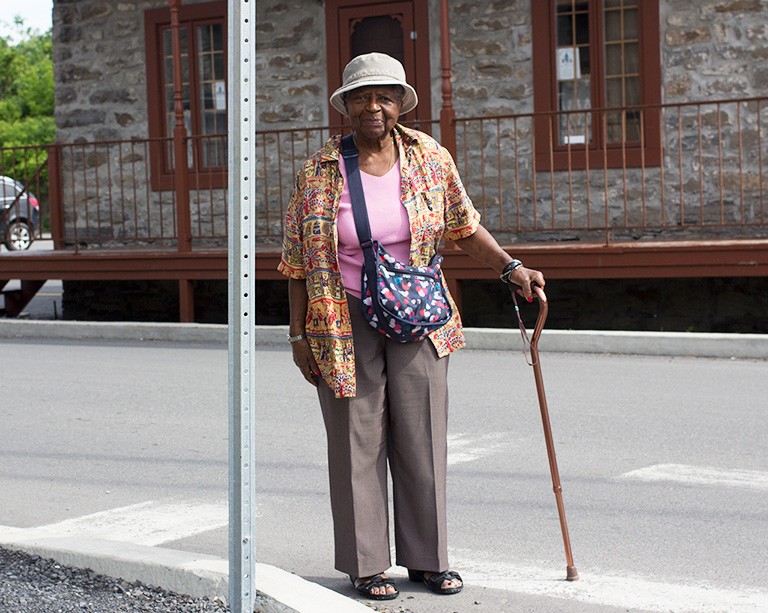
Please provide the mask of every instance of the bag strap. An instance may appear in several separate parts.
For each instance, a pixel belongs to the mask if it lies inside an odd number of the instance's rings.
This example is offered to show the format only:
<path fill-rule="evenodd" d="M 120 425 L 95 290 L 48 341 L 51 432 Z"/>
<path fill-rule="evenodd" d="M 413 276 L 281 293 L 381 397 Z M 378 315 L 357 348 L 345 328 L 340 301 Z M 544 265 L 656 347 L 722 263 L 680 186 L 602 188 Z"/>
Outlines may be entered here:
<path fill-rule="evenodd" d="M 359 241 L 364 255 L 372 245 L 372 239 L 367 211 L 358 162 L 358 152 L 352 133 L 342 138 L 342 157 L 344 158 L 355 226 Z"/>

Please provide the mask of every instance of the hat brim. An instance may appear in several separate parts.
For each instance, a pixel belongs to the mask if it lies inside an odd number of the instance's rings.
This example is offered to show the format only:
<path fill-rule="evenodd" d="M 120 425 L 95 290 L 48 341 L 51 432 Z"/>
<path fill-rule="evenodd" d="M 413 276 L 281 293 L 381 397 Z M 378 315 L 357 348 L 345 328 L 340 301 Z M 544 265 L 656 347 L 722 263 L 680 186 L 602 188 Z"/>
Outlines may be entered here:
<path fill-rule="evenodd" d="M 400 86 L 404 88 L 405 92 L 400 113 L 402 115 L 411 111 L 418 105 L 418 97 L 413 87 L 406 83 L 394 81 L 390 79 L 371 79 L 369 80 L 359 80 L 353 83 L 348 84 L 337 89 L 330 98 L 330 103 L 332 107 L 344 116 L 349 116 L 345 106 L 343 98 L 345 93 L 359 88 L 371 86 Z"/>

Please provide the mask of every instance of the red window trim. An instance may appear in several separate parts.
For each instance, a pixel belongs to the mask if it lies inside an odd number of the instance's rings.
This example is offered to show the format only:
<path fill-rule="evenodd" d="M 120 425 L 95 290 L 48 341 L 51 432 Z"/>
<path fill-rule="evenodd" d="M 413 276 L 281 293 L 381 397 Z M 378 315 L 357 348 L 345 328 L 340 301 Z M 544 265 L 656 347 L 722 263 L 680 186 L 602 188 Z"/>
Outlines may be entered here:
<path fill-rule="evenodd" d="M 662 158 L 660 116 L 661 84 L 659 0 L 640 0 L 638 4 L 641 88 L 641 107 L 643 111 L 643 141 L 636 142 L 604 144 L 603 114 L 598 107 L 589 111 L 597 137 L 591 145 L 554 145 L 554 125 L 557 108 L 557 94 L 555 86 L 556 26 L 554 0 L 538 0 L 531 3 L 534 98 L 534 111 L 541 114 L 535 117 L 536 160 L 537 170 L 577 170 L 587 168 L 601 168 L 606 165 L 610 168 L 659 166 Z M 603 5 L 602 0 L 587 0 L 596 18 L 601 18 Z M 598 28 L 594 40 L 596 50 L 602 50 L 602 28 Z M 602 93 L 604 82 L 601 75 L 597 91 Z M 602 59 L 598 70 L 602 71 Z"/>
<path fill-rule="evenodd" d="M 163 60 L 162 31 L 171 24 L 170 8 L 165 8 L 149 9 L 144 12 L 145 44 L 147 63 L 147 94 L 151 165 L 151 186 L 154 191 L 165 191 L 173 189 L 175 172 L 168 158 L 166 142 L 167 132 L 165 109 L 163 105 L 163 96 L 164 86 L 161 67 Z M 190 36 L 190 44 L 194 44 L 190 23 L 221 23 L 224 31 L 225 58 L 227 53 L 227 0 L 213 0 L 209 2 L 181 6 L 179 16 L 182 26 L 187 25 Z M 218 189 L 227 187 L 227 168 L 199 168 L 196 161 L 189 170 L 192 185 L 198 189 Z M 197 75 L 190 69 L 190 100 L 197 100 Z M 193 127 L 198 119 L 193 116 Z"/>

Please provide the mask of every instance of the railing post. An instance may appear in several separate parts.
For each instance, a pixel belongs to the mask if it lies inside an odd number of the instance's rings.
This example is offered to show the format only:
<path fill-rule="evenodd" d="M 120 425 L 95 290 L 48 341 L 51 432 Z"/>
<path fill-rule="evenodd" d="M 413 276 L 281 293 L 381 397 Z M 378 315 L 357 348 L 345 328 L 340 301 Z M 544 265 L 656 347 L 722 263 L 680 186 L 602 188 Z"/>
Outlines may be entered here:
<path fill-rule="evenodd" d="M 171 17 L 174 76 L 174 114 L 175 120 L 173 132 L 174 162 L 174 179 L 176 201 L 177 245 L 179 253 L 191 253 L 191 231 L 188 160 L 187 153 L 187 136 L 184 123 L 183 88 L 182 81 L 181 36 L 179 15 L 181 0 L 169 0 Z M 179 310 L 181 322 L 194 322 L 194 299 L 193 282 L 189 279 L 179 279 Z"/>
<path fill-rule="evenodd" d="M 455 161 L 457 152 L 455 111 L 452 105 L 451 65 L 450 50 L 450 34 L 448 8 L 448 0 L 441 0 L 440 26 L 441 32 L 441 82 L 442 104 L 440 112 L 440 142 L 448 150 Z M 443 245 L 445 250 L 459 250 L 454 241 L 446 240 Z M 455 285 L 459 302 L 460 302 L 459 286 Z"/>
<path fill-rule="evenodd" d="M 50 216 L 51 233 L 55 250 L 63 249 L 65 245 L 64 219 L 61 177 L 61 145 L 54 144 L 47 147 L 48 160 L 47 158 L 48 167 L 49 195 L 48 208 Z"/>
<path fill-rule="evenodd" d="M 448 0 L 441 0 L 440 28 L 441 32 L 441 81 L 442 105 L 440 113 L 440 136 L 441 144 L 448 149 L 452 156 L 456 158 L 456 134 L 455 111 L 452 105 L 452 88 L 451 79 L 450 34 L 448 8 Z"/>

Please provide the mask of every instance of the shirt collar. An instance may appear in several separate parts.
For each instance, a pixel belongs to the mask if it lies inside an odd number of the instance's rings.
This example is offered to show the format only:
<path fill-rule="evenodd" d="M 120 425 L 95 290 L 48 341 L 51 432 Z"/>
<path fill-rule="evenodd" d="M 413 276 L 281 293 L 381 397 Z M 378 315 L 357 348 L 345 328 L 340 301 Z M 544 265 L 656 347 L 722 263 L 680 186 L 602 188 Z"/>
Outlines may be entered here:
<path fill-rule="evenodd" d="M 320 152 L 320 162 L 338 162 L 340 154 L 341 140 L 341 135 L 335 135 L 328 140 Z M 411 137 L 409 129 L 397 123 L 393 129 L 395 141 L 401 157 L 404 155 L 405 147 L 411 142 Z"/>

